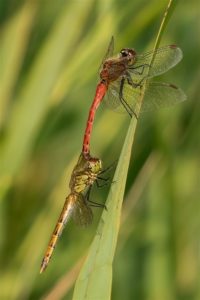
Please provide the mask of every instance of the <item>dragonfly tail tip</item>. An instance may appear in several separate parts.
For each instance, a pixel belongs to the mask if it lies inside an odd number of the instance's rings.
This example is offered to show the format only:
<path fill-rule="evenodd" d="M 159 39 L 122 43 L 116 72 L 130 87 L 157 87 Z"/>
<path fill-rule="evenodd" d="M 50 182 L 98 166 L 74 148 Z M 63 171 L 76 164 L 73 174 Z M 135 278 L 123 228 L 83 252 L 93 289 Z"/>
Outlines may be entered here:
<path fill-rule="evenodd" d="M 47 266 L 47 262 L 46 264 L 43 260 L 40 268 L 40 274 L 42 274 L 45 270 Z"/>

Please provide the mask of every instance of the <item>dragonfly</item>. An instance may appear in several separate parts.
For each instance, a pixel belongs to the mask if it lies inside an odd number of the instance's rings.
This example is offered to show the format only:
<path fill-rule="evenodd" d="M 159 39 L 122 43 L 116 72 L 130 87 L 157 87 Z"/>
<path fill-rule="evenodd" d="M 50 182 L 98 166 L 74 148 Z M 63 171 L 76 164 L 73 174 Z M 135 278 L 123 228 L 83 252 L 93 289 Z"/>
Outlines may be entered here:
<path fill-rule="evenodd" d="M 69 195 L 67 196 L 62 210 L 49 242 L 43 259 L 41 264 L 40 273 L 41 273 L 46 269 L 48 265 L 59 237 L 62 233 L 64 227 L 67 221 L 72 217 L 76 223 L 82 226 L 88 226 L 92 221 L 93 215 L 90 206 L 102 207 L 106 208 L 105 205 L 91 201 L 89 197 L 92 185 L 96 182 L 98 187 L 99 185 L 98 180 L 102 180 L 107 181 L 107 179 L 100 176 L 103 173 L 109 168 L 102 170 L 102 163 L 100 159 L 92 157 L 86 157 L 82 154 L 81 154 L 77 163 L 73 170 L 70 181 L 69 186 L 71 191 Z"/>
<path fill-rule="evenodd" d="M 131 117 L 134 116 L 138 119 L 139 113 L 154 110 L 163 107 L 167 107 L 176 103 L 186 100 L 186 95 L 181 89 L 173 84 L 158 82 L 151 82 L 150 79 L 166 72 L 179 63 L 183 56 L 180 48 L 175 45 L 170 45 L 159 48 L 154 51 L 150 51 L 143 54 L 138 54 L 133 48 L 123 48 L 118 55 L 113 56 L 114 48 L 114 38 L 112 37 L 107 51 L 101 66 L 100 76 L 100 80 L 97 86 L 95 96 L 89 111 L 83 142 L 82 152 L 86 157 L 90 152 L 90 140 L 96 111 L 103 99 L 105 99 L 106 104 L 109 108 L 118 112 L 127 112 Z M 143 89 L 144 83 L 145 85 L 145 89 Z M 142 106 L 140 102 L 142 98 Z"/>

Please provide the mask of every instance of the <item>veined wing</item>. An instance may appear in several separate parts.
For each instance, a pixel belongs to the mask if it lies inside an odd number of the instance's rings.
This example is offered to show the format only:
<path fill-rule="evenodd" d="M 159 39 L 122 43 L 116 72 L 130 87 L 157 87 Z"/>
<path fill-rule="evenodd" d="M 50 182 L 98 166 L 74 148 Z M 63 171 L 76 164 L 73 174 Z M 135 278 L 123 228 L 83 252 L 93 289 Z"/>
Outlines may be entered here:
<path fill-rule="evenodd" d="M 123 98 L 128 105 L 131 109 L 130 113 L 133 114 L 138 112 L 139 108 L 139 102 L 142 96 L 142 92 L 144 95 L 143 102 L 141 107 L 140 112 L 145 112 L 155 110 L 161 108 L 170 106 L 180 102 L 186 100 L 186 96 L 184 92 L 179 88 L 172 84 L 157 82 L 148 82 L 144 93 L 139 87 L 135 88 L 128 84 L 124 84 L 123 93 Z M 111 109 L 122 113 L 126 112 L 126 110 L 120 101 L 119 96 L 119 83 L 115 82 L 110 85 L 109 89 L 105 98 L 106 105 Z"/>
<path fill-rule="evenodd" d="M 87 226 L 92 222 L 93 216 L 91 208 L 88 205 L 83 195 L 81 194 L 82 193 L 78 194 L 74 208 L 72 215 L 74 220 L 76 223 L 77 224 L 81 226 Z"/>
<path fill-rule="evenodd" d="M 162 74 L 166 72 L 170 69 L 174 67 L 182 58 L 183 57 L 181 49 L 175 45 L 169 45 L 156 49 L 158 50 L 148 52 L 140 55 L 136 55 L 136 60 L 134 64 L 128 68 L 131 74 L 134 83 L 140 82 L 142 78 L 149 78 L 157 76 Z M 154 59 L 152 64 L 150 68 L 150 63 L 153 57 L 155 54 Z"/>
<path fill-rule="evenodd" d="M 100 68 L 99 66 L 99 71 L 101 70 L 106 59 L 113 56 L 114 48 L 114 37 L 112 36 L 110 41 L 106 52 L 101 63 Z"/>
<path fill-rule="evenodd" d="M 142 112 L 146 112 L 159 109 L 161 108 L 165 108 L 173 105 L 186 100 L 187 98 L 183 90 L 176 86 L 172 84 L 167 83 L 155 82 L 151 82 L 148 86 L 144 96 L 144 100 L 142 104 L 141 111 Z"/>

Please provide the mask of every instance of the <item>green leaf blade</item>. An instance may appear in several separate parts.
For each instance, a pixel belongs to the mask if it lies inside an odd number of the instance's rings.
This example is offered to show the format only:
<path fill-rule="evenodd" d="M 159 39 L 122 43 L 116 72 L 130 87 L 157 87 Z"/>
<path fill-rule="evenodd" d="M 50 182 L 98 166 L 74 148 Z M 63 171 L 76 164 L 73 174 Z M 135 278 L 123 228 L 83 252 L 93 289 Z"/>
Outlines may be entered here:
<path fill-rule="evenodd" d="M 77 281 L 75 288 L 73 299 L 108 299 L 110 298 L 112 282 L 112 267 L 119 229 L 120 224 L 121 210 L 123 199 L 131 152 L 137 121 L 132 118 L 130 125 L 125 141 L 116 171 L 107 201 L 107 210 L 104 211 L 96 235 L 90 248 L 88 256 Z"/>

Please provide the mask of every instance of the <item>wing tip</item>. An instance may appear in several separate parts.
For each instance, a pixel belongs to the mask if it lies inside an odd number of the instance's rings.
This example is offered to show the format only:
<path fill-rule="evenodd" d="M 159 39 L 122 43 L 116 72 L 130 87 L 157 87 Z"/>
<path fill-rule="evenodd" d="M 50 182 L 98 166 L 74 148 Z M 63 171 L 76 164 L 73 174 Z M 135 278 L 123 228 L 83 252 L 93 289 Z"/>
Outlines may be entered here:
<path fill-rule="evenodd" d="M 172 49 L 174 49 L 178 48 L 178 46 L 174 44 L 172 44 L 168 46 Z"/>
<path fill-rule="evenodd" d="M 180 95 L 181 93 L 181 98 L 180 96 L 181 101 L 183 101 L 187 100 L 187 96 L 183 90 L 175 85 L 170 83 L 169 86 L 174 89 L 178 91 L 179 93 Z"/>
<path fill-rule="evenodd" d="M 170 83 L 169 86 L 175 89 L 177 89 L 179 88 L 175 85 Z"/>
<path fill-rule="evenodd" d="M 182 59 L 183 55 L 183 53 L 181 49 L 181 48 L 174 44 L 168 46 L 171 48 L 169 49 L 176 50 L 176 54 L 178 51 L 179 55 L 179 59 L 178 62 Z"/>

